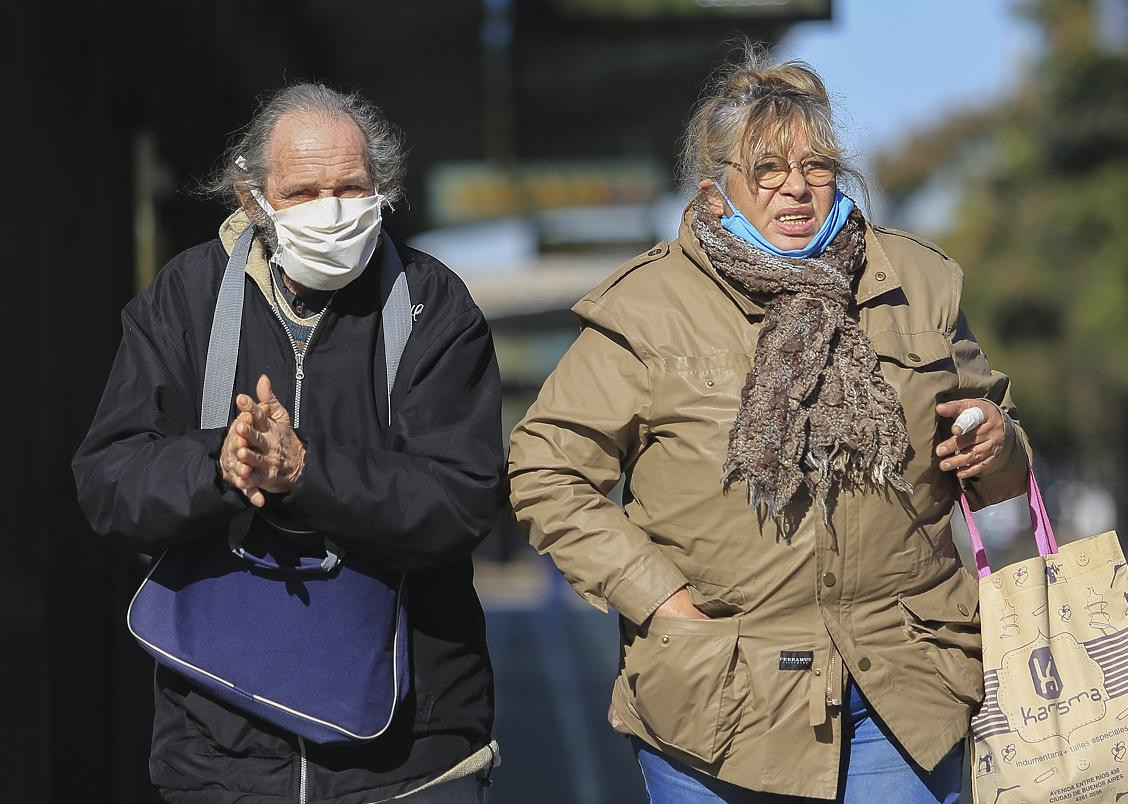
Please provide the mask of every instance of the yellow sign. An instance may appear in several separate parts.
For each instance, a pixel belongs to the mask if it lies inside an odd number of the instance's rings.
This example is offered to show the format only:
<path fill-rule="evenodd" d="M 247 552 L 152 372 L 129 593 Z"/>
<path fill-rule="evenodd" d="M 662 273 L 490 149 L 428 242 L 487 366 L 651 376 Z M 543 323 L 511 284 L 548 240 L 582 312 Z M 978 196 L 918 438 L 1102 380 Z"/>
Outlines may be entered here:
<path fill-rule="evenodd" d="M 428 177 L 427 212 L 431 225 L 440 226 L 487 220 L 570 206 L 595 206 L 622 203 L 650 203 L 669 188 L 670 178 L 659 163 L 642 160 L 524 163 L 509 168 L 474 162 L 441 164 L 432 169 Z"/>

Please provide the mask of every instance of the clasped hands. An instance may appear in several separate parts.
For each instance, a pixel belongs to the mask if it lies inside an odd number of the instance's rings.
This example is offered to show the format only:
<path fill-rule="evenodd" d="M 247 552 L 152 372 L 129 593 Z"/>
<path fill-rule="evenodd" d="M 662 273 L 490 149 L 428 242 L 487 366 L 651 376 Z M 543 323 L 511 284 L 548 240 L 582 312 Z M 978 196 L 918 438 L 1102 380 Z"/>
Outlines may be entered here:
<path fill-rule="evenodd" d="M 257 402 L 248 395 L 239 393 L 235 401 L 239 413 L 229 427 L 219 454 L 218 462 L 224 481 L 242 492 L 254 506 L 262 508 L 267 500 L 263 492 L 284 493 L 292 489 L 304 467 L 305 447 L 292 427 L 290 414 L 276 398 L 269 378 L 265 374 L 260 376 L 256 386 Z"/>

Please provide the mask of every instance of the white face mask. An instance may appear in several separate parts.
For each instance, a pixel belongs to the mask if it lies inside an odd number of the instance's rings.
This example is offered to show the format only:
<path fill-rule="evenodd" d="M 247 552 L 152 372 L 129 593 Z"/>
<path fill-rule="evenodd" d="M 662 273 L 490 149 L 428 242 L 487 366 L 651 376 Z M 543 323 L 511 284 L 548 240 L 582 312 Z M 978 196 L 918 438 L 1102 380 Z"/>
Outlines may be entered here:
<path fill-rule="evenodd" d="M 314 290 L 337 290 L 347 285 L 363 272 L 378 243 L 381 228 L 384 197 L 379 194 L 355 198 L 324 197 L 305 202 L 276 211 L 257 189 L 250 188 L 252 195 L 274 224 L 278 240 L 278 249 L 272 258 L 294 282 Z"/>

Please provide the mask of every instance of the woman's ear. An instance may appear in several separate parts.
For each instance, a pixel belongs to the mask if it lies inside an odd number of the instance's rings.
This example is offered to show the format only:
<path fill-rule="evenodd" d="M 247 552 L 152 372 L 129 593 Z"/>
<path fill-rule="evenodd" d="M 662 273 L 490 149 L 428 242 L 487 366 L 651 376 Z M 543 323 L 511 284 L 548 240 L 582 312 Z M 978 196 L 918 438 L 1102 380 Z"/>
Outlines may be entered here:
<path fill-rule="evenodd" d="M 710 211 L 721 218 L 725 213 L 725 206 L 720 194 L 718 191 L 714 182 L 710 180 L 702 180 L 699 184 L 699 188 L 704 194 Z"/>

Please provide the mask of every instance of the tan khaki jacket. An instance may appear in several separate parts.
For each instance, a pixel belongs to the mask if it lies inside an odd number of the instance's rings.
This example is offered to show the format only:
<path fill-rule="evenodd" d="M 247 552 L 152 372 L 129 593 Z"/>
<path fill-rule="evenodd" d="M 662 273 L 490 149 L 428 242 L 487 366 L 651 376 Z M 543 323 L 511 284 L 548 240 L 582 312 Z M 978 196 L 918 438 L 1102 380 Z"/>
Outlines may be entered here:
<path fill-rule="evenodd" d="M 512 502 L 534 548 L 550 556 L 581 596 L 601 610 L 611 606 L 621 613 L 622 651 L 612 699 L 616 712 L 638 737 L 693 768 L 749 789 L 832 799 L 837 790 L 844 673 L 852 675 L 872 706 L 915 760 L 930 770 L 968 730 L 970 713 L 983 696 L 976 582 L 959 562 L 948 525 L 959 487 L 953 474 L 940 472 L 933 448 L 951 432 L 933 410 L 938 401 L 985 396 L 1012 413 L 1007 377 L 991 370 L 960 312 L 962 269 L 936 247 L 904 232 L 867 227 L 867 262 L 856 281 L 856 313 L 906 411 L 912 449 L 905 476 L 915 492 L 904 497 L 866 490 L 840 492 L 828 527 L 810 510 L 797 531 L 787 535 L 749 509 L 743 484 L 722 495 L 722 464 L 761 325 L 762 309 L 717 275 L 685 220 L 679 236 L 631 260 L 574 307 L 585 326 L 512 436 L 510 463 Z M 988 475 L 966 485 L 974 508 L 1024 492 L 1029 448 L 1016 420 L 1007 417 L 1008 443 Z M 660 603 L 685 584 L 710 621 L 649 617 Z M 606 498 L 625 472 L 625 511 Z M 810 667 L 805 660 L 780 657 L 790 651 L 812 651 Z"/>

